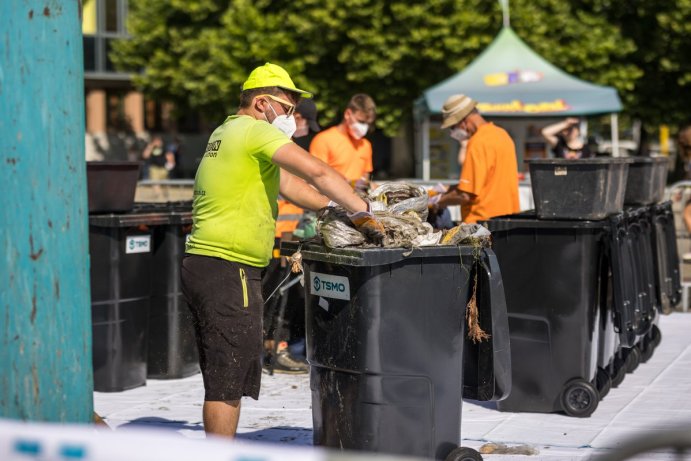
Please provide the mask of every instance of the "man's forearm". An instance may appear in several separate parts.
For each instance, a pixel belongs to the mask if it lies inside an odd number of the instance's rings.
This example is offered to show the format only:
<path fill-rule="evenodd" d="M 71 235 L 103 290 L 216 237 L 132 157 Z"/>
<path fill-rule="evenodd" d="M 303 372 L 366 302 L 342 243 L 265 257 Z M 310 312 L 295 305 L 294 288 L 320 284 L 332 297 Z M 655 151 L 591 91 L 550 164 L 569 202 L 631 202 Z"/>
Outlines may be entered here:
<path fill-rule="evenodd" d="M 319 210 L 328 204 L 329 198 L 324 196 L 300 178 L 293 175 L 281 169 L 281 197 L 302 208 L 313 211 Z"/>
<path fill-rule="evenodd" d="M 441 196 L 437 204 L 440 208 L 457 205 L 465 205 L 470 204 L 475 200 L 475 196 L 457 189 L 454 189 Z"/>

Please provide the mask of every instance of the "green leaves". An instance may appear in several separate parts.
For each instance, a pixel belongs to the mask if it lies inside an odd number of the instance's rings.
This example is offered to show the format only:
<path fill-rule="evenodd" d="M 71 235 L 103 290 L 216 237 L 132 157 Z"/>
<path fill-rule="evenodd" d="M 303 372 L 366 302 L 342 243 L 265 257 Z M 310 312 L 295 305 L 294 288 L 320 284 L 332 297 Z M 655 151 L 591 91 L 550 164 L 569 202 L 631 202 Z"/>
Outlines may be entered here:
<path fill-rule="evenodd" d="M 119 68 L 137 73 L 135 83 L 150 95 L 175 101 L 180 107 L 198 109 L 210 118 L 219 118 L 235 110 L 241 84 L 254 67 L 268 61 L 285 66 L 298 86 L 314 91 L 322 125 L 339 121 L 345 104 L 352 94 L 366 91 L 378 103 L 378 126 L 388 134 L 395 134 L 403 122 L 411 118 L 413 101 L 427 88 L 460 71 L 485 49 L 501 29 L 502 15 L 499 1 L 479 0 L 131 0 L 128 23 L 131 39 L 117 44 L 111 56 Z M 665 74 L 667 85 L 688 86 L 691 76 L 688 59 L 681 59 L 684 40 L 691 32 L 691 0 L 647 0 L 633 4 L 624 0 L 511 0 L 511 24 L 517 34 L 550 62 L 586 80 L 617 87 L 630 110 L 656 117 L 662 114 L 648 111 L 644 99 L 661 93 L 649 79 L 649 74 Z M 661 37 L 646 42 L 643 37 L 655 30 Z M 683 103 L 689 106 L 688 94 Z"/>

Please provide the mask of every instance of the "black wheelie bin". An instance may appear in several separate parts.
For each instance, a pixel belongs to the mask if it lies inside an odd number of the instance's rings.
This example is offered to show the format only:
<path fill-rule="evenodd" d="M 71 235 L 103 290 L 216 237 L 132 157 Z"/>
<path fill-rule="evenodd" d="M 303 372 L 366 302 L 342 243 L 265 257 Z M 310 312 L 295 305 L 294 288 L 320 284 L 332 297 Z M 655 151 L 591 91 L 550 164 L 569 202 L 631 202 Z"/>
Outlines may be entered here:
<path fill-rule="evenodd" d="M 617 355 L 617 377 L 613 377 L 614 385 L 618 385 L 621 366 L 629 373 L 637 368 L 642 359 L 647 360 L 652 353 L 652 349 L 647 338 L 651 331 L 659 309 L 659 303 L 656 287 L 657 283 L 653 265 L 652 228 L 647 207 L 628 208 L 623 214 L 610 217 L 611 228 L 610 249 L 611 257 L 617 261 L 621 261 L 622 270 L 613 274 L 613 282 L 615 289 L 613 298 L 615 322 L 615 329 L 619 336 L 620 348 Z"/>
<path fill-rule="evenodd" d="M 629 216 L 629 228 L 636 246 L 637 262 L 642 283 L 640 288 L 642 293 L 643 322 L 637 332 L 638 336 L 636 343 L 640 363 L 647 362 L 652 355 L 655 347 L 652 337 L 652 331 L 662 310 L 658 278 L 655 266 L 654 247 L 655 243 L 652 210 L 650 206 L 628 208 L 625 213 Z"/>
<path fill-rule="evenodd" d="M 680 301 L 680 293 L 672 286 L 674 273 L 679 274 L 678 254 L 668 255 L 669 248 L 666 235 L 670 215 L 671 217 L 671 244 L 676 252 L 676 239 L 674 235 L 674 225 L 670 201 L 667 206 L 658 205 L 664 196 L 669 164 L 669 157 L 657 156 L 655 157 L 635 157 L 629 167 L 625 203 L 633 211 L 648 218 L 639 220 L 645 239 L 651 242 L 645 245 L 643 259 L 645 265 L 646 277 L 654 279 L 653 283 L 656 308 L 654 313 L 670 312 L 671 308 Z M 651 320 L 650 331 L 638 339 L 637 346 L 640 350 L 640 359 L 643 363 L 651 357 L 654 349 L 660 342 L 661 335 L 657 323 L 657 316 Z"/>
<path fill-rule="evenodd" d="M 186 240 L 190 234 L 192 225 L 191 202 L 181 202 L 151 203 L 140 203 L 135 205 L 135 212 L 143 213 L 152 212 L 160 213 L 166 217 L 165 222 L 153 227 L 152 244 L 153 263 L 151 298 L 151 304 L 149 312 L 149 332 L 147 360 L 147 377 L 155 379 L 177 379 L 193 375 L 199 372 L 197 343 L 194 334 L 192 315 L 183 297 L 180 279 L 180 265 L 184 255 Z"/>
<path fill-rule="evenodd" d="M 344 449 L 409 455 L 451 460 L 479 460 L 481 455 L 470 448 L 460 447 L 462 396 L 485 400 L 503 398 L 510 390 L 510 357 L 504 295 L 500 273 L 493 250 L 459 246 L 438 246 L 413 249 L 329 249 L 320 245 L 285 242 L 281 253 L 289 256 L 300 248 L 304 269 L 306 316 L 307 358 L 311 366 L 310 376 L 315 445 Z M 480 327 L 492 336 L 486 343 L 474 344 L 465 337 L 465 310 L 472 295 L 476 273 L 478 282 L 476 287 Z"/>
<path fill-rule="evenodd" d="M 655 243 L 654 259 L 655 263 L 655 272 L 658 278 L 657 285 L 662 311 L 668 311 L 678 305 L 682 298 L 682 292 L 680 266 L 675 229 L 674 215 L 671 201 L 666 201 L 652 206 L 652 213 L 653 231 Z"/>
<path fill-rule="evenodd" d="M 600 271 L 603 267 L 604 243 L 608 236 L 607 221 L 540 220 L 534 213 L 526 212 L 489 219 L 485 224 L 492 233 L 493 245 L 502 273 L 508 313 L 512 360 L 512 390 L 508 397 L 497 404 L 500 411 L 565 412 L 571 416 L 588 417 L 598 406 L 600 395 L 597 388 L 600 321 L 603 309 L 600 305 Z"/>
<path fill-rule="evenodd" d="M 152 227 L 166 222 L 167 218 L 161 214 L 126 213 L 122 214 L 89 215 L 89 242 L 92 309 L 94 387 L 95 391 L 110 392 L 120 391 L 145 385 L 147 374 L 147 348 L 149 332 L 149 315 L 152 271 Z"/>

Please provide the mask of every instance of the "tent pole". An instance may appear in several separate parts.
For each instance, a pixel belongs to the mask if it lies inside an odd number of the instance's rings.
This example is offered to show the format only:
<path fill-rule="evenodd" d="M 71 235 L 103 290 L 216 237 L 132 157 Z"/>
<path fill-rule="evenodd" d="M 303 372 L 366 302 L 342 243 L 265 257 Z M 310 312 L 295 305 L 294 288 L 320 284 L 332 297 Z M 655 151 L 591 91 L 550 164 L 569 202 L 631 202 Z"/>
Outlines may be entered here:
<path fill-rule="evenodd" d="M 422 179 L 426 181 L 430 181 L 430 154 L 429 137 L 429 133 L 430 125 L 429 116 L 426 116 L 423 120 L 421 129 L 422 151 Z"/>
<path fill-rule="evenodd" d="M 619 144 L 618 121 L 618 115 L 615 113 L 611 113 L 611 141 L 612 157 L 619 157 Z"/>
<path fill-rule="evenodd" d="M 503 27 L 508 28 L 510 28 L 510 23 L 509 4 L 509 0 L 499 0 L 502 8 L 503 16 Z"/>

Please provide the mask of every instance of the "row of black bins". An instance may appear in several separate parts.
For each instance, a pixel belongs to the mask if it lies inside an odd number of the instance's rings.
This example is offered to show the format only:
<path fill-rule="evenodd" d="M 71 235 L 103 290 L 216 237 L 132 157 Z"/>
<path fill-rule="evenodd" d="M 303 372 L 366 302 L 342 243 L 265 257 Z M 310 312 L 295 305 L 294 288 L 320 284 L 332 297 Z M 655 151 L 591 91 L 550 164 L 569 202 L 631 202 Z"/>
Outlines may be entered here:
<path fill-rule="evenodd" d="M 446 246 L 405 249 L 329 249 L 318 245 L 287 242 L 282 245 L 282 254 L 290 255 L 301 249 L 305 279 L 307 357 L 311 365 L 310 378 L 315 445 L 344 449 L 408 455 L 439 459 L 481 459 L 479 453 L 460 446 L 461 408 L 462 398 L 486 401 L 503 399 L 511 389 L 509 336 L 502 278 L 494 251 L 466 246 Z M 491 335 L 489 341 L 474 343 L 468 339 L 464 313 L 475 286 L 480 326 Z"/>
<path fill-rule="evenodd" d="M 677 304 L 681 298 L 680 272 L 671 202 L 630 208 L 599 221 L 538 219 L 534 212 L 494 218 L 485 223 L 493 235 L 493 244 L 503 276 L 509 323 L 513 386 L 509 396 L 497 404 L 499 411 L 562 412 L 572 416 L 589 416 L 597 407 L 599 400 L 624 379 L 625 375 L 650 358 L 661 337 L 657 324 L 659 313 Z"/>
<path fill-rule="evenodd" d="M 600 399 L 642 360 L 647 360 L 662 337 L 656 324 L 660 310 L 679 303 L 681 290 L 671 202 L 631 208 L 622 213 L 627 180 L 629 160 L 612 160 L 546 166 L 547 175 L 530 173 L 550 189 L 551 198 L 535 197 L 542 207 L 541 220 L 533 213 L 494 218 L 485 224 L 493 231 L 494 251 L 470 248 L 433 247 L 408 251 L 400 249 L 353 249 L 331 250 L 315 245 L 301 246 L 305 269 L 307 354 L 311 367 L 310 378 L 315 446 L 421 456 L 450 460 L 482 458 L 471 450 L 460 447 L 461 399 L 495 400 L 500 411 L 564 411 L 571 416 L 587 416 L 595 410 Z M 492 335 L 489 343 L 469 343 L 463 316 L 476 276 L 480 325 Z M 665 183 L 657 181 L 640 200 L 653 204 Z M 649 167 L 663 162 L 643 160 L 642 180 L 650 180 Z M 281 249 L 284 255 L 293 254 L 300 246 L 288 243 Z M 550 209 L 559 219 L 549 220 Z"/>
<path fill-rule="evenodd" d="M 89 219 L 89 239 L 92 310 L 94 390 L 104 392 L 116 392 L 145 385 L 147 378 L 169 379 L 186 377 L 198 372 L 198 359 L 190 312 L 182 296 L 179 279 L 180 262 L 184 254 L 184 245 L 191 228 L 192 218 L 189 203 L 168 203 L 164 204 L 137 204 L 132 211 L 118 214 L 90 214 Z"/>

